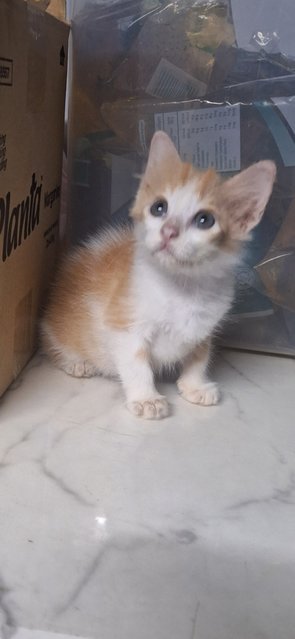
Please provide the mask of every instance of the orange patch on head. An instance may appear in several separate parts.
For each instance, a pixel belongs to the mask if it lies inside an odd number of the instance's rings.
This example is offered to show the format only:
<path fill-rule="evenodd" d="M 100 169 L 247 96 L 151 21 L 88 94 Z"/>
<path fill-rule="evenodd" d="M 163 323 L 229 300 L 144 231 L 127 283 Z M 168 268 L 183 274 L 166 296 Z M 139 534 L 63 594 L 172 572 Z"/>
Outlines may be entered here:
<path fill-rule="evenodd" d="M 186 162 L 181 164 L 181 169 L 179 177 L 178 175 L 173 176 L 173 183 L 170 182 L 169 186 L 176 188 L 177 186 L 184 185 L 196 176 L 196 172 L 193 166 L 189 163 Z M 175 180 L 176 177 L 176 182 Z"/>
<path fill-rule="evenodd" d="M 203 198 L 210 194 L 215 189 L 217 185 L 220 180 L 215 170 L 209 168 L 207 171 L 199 173 L 198 190 L 198 194 L 200 198 Z"/>
<path fill-rule="evenodd" d="M 144 176 L 143 178 L 133 206 L 131 210 L 131 216 L 135 219 L 139 220 L 143 218 L 143 213 L 146 206 L 150 206 L 156 199 L 161 199 L 163 193 L 168 190 L 173 191 L 195 178 L 197 179 L 197 173 L 192 164 L 179 162 L 175 164 L 174 162 L 170 163 L 167 161 L 158 172 L 150 172 L 147 180 Z"/>

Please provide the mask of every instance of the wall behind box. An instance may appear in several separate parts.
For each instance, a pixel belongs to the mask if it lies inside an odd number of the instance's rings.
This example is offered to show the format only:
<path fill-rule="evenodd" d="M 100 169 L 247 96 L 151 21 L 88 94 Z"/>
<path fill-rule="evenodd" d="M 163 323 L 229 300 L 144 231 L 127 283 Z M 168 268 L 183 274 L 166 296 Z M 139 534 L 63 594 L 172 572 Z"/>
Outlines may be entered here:
<path fill-rule="evenodd" d="M 42 299 L 54 267 L 58 242 L 62 152 L 63 144 L 65 88 L 66 84 L 68 26 L 55 18 L 20 0 L 0 0 L 0 293 L 1 297 L 0 318 L 0 394 L 5 390 L 31 356 L 36 345 L 38 315 Z"/>

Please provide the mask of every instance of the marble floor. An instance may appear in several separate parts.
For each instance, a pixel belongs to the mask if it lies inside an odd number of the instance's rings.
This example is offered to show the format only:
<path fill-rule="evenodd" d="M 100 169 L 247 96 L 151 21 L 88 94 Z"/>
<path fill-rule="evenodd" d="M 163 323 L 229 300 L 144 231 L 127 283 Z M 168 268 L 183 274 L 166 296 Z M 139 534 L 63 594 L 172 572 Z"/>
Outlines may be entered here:
<path fill-rule="evenodd" d="M 214 373 L 223 388 L 223 401 L 219 407 L 203 408 L 187 404 L 177 395 L 173 384 L 165 387 L 173 408 L 173 416 L 161 422 L 144 422 L 129 415 L 122 404 L 121 389 L 116 383 L 99 378 L 79 380 L 68 377 L 39 357 L 35 358 L 0 402 L 0 636 L 4 639 L 68 639 L 75 636 L 90 639 L 295 639 L 295 362 L 289 359 L 224 351 L 217 361 Z"/>

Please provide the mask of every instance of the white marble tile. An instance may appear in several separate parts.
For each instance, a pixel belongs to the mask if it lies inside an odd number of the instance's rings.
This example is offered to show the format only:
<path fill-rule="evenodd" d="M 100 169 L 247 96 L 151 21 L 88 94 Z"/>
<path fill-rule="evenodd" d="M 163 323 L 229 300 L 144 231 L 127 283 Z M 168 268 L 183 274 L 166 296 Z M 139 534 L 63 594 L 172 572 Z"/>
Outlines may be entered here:
<path fill-rule="evenodd" d="M 202 408 L 187 404 L 177 395 L 173 384 L 165 387 L 173 407 L 173 416 L 161 422 L 145 422 L 130 416 L 123 406 L 121 390 L 116 383 L 102 379 L 78 380 L 68 377 L 37 357 L 0 403 L 0 637 L 21 639 L 61 639 L 75 636 L 94 639 L 295 639 L 295 426 L 294 422 L 295 364 L 293 360 L 223 351 L 213 371 L 225 390 L 220 407 Z"/>
<path fill-rule="evenodd" d="M 75 639 L 76 636 L 72 635 L 48 632 L 49 631 L 35 630 L 22 628 L 18 628 L 16 632 L 12 635 L 14 639 Z M 85 636 L 83 639 L 87 639 Z"/>

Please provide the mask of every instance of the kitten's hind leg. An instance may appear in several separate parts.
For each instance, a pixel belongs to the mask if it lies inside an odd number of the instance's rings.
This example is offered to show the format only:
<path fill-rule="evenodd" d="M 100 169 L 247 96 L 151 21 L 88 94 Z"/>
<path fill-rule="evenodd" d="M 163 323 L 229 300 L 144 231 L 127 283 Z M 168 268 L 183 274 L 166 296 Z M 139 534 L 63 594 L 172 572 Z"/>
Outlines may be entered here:
<path fill-rule="evenodd" d="M 49 358 L 57 367 L 65 372 L 69 375 L 80 378 L 83 377 L 91 377 L 96 375 L 99 372 L 92 362 L 82 357 L 75 351 L 70 349 L 62 344 L 57 338 L 46 322 L 43 322 L 41 329 L 41 345 L 43 352 L 47 354 Z"/>
<path fill-rule="evenodd" d="M 62 362 L 57 362 L 57 366 L 63 370 L 69 375 L 74 377 L 81 378 L 83 377 L 88 378 L 92 377 L 98 374 L 98 370 L 92 363 L 87 360 L 70 360 Z"/>
<path fill-rule="evenodd" d="M 207 376 L 207 369 L 210 353 L 210 342 L 207 341 L 197 347 L 195 351 L 187 360 L 184 364 L 183 372 L 177 383 L 178 388 L 183 398 L 189 402 L 206 406 L 216 405 L 220 399 L 220 392 L 217 384 L 213 382 L 210 382 Z"/>

